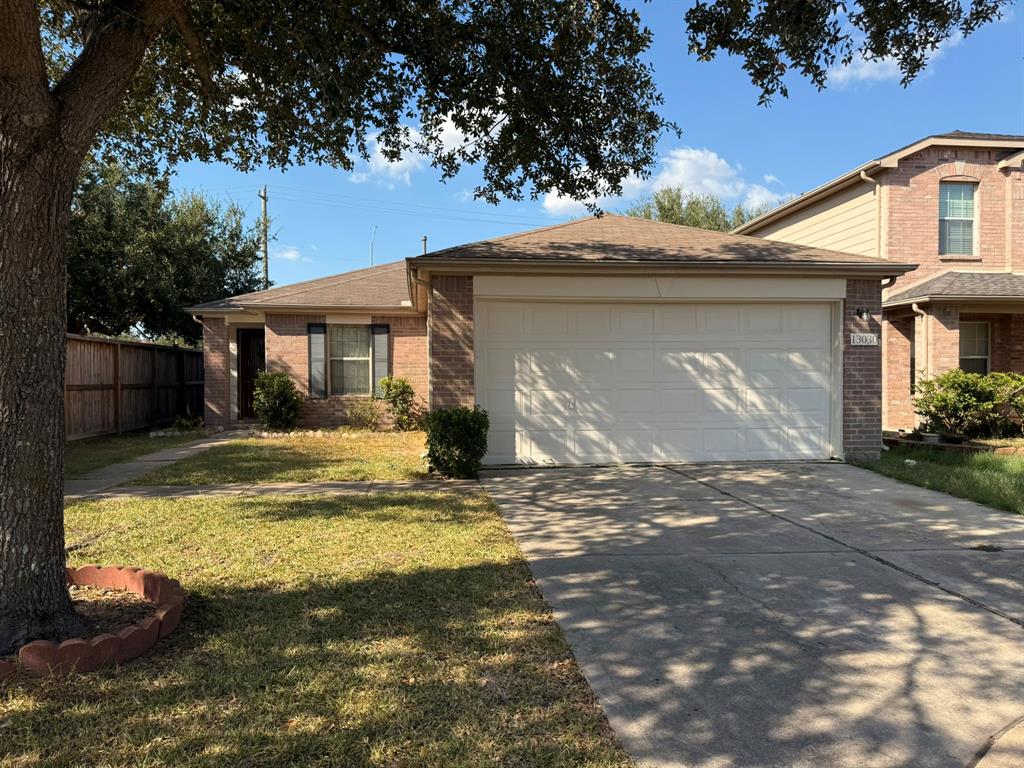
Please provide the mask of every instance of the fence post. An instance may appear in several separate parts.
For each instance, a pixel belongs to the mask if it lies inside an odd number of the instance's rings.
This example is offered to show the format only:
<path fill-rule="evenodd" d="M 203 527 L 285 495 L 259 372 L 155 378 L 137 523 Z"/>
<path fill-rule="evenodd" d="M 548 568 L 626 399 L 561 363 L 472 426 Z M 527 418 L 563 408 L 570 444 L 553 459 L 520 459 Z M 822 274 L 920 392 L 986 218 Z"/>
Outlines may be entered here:
<path fill-rule="evenodd" d="M 122 433 L 122 391 L 121 387 L 122 379 L 121 363 L 122 355 L 122 346 L 120 342 L 117 342 L 115 348 L 114 375 L 114 408 L 116 431 L 117 435 Z"/>
<path fill-rule="evenodd" d="M 151 387 L 150 420 L 151 424 L 155 426 L 158 420 L 158 385 L 157 381 L 158 359 L 158 348 L 154 345 L 151 349 Z"/>

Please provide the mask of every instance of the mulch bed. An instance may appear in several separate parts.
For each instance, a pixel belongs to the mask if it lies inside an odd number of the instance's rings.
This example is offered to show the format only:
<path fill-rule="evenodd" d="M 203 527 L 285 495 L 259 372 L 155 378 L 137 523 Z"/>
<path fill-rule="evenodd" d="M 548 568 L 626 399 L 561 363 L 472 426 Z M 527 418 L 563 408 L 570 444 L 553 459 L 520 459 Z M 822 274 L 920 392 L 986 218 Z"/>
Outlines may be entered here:
<path fill-rule="evenodd" d="M 89 637 L 104 634 L 115 634 L 121 630 L 144 620 L 153 614 L 155 607 L 154 603 L 130 591 L 83 585 L 68 585 L 74 608 L 85 624 L 85 636 Z M 0 660 L 13 661 L 17 653 Z"/>
<path fill-rule="evenodd" d="M 70 585 L 69 589 L 75 610 L 86 624 L 86 637 L 102 634 L 114 634 L 127 627 L 142 621 L 154 613 L 155 604 L 130 591 L 83 585 Z"/>

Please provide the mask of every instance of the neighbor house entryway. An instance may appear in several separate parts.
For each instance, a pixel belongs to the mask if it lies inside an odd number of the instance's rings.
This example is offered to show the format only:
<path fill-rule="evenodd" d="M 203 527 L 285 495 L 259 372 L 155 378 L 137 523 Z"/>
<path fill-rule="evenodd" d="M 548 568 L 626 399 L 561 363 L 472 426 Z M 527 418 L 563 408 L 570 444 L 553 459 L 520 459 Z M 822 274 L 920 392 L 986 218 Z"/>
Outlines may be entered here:
<path fill-rule="evenodd" d="M 265 370 L 265 347 L 264 330 L 260 328 L 238 328 L 237 333 L 238 361 L 237 393 L 238 413 L 238 419 L 254 418 L 253 404 L 255 383 L 257 376 Z"/>

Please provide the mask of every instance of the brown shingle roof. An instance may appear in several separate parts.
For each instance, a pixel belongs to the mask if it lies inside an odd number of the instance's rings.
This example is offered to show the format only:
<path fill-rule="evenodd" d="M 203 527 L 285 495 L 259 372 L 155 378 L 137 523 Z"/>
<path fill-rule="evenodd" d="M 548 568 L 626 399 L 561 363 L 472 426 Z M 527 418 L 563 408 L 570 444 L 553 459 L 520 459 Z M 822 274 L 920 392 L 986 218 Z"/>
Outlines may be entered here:
<path fill-rule="evenodd" d="M 928 299 L 945 298 L 1024 299 L 1024 274 L 1007 273 L 957 272 L 948 272 L 886 298 L 885 305 L 901 304 Z"/>
<path fill-rule="evenodd" d="M 206 303 L 190 308 L 188 311 L 278 308 L 283 307 L 318 307 L 322 308 L 339 307 L 393 308 L 408 307 L 409 296 L 405 262 L 394 262 L 382 265 L 298 283 L 286 285 Z"/>
<path fill-rule="evenodd" d="M 891 265 L 895 272 L 904 272 L 907 266 L 875 258 L 740 235 L 710 231 L 626 216 L 605 214 L 544 228 L 454 247 L 417 257 L 413 260 L 423 266 L 442 260 L 494 260 L 528 262 L 608 262 L 689 263 L 784 264 Z"/>

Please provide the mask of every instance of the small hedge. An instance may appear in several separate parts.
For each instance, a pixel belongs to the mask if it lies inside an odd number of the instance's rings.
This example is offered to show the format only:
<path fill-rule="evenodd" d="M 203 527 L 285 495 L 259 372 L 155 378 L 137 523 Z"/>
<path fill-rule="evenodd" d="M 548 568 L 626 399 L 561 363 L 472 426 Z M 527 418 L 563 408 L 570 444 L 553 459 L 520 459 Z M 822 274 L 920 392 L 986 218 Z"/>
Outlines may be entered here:
<path fill-rule="evenodd" d="M 254 386 L 254 411 L 257 417 L 264 426 L 271 429 L 289 430 L 294 428 L 298 422 L 301 403 L 301 398 L 291 378 L 285 372 L 259 373 Z"/>
<path fill-rule="evenodd" d="M 428 461 L 432 469 L 447 477 L 462 478 L 476 477 L 487 449 L 487 435 L 489 428 L 488 413 L 480 408 L 460 407 L 437 409 L 427 414 L 425 421 Z"/>
<path fill-rule="evenodd" d="M 382 394 L 380 398 L 384 403 L 391 418 L 395 429 L 402 431 L 408 431 L 416 428 L 418 424 L 418 415 L 415 408 L 415 394 L 413 388 L 406 378 L 399 377 L 382 377 L 379 382 Z"/>
<path fill-rule="evenodd" d="M 1022 417 L 1024 413 L 1024 375 L 1000 372 L 982 375 L 955 369 L 918 383 L 915 387 L 914 410 L 922 418 L 927 431 L 966 437 L 1004 437 L 1022 435 Z"/>

